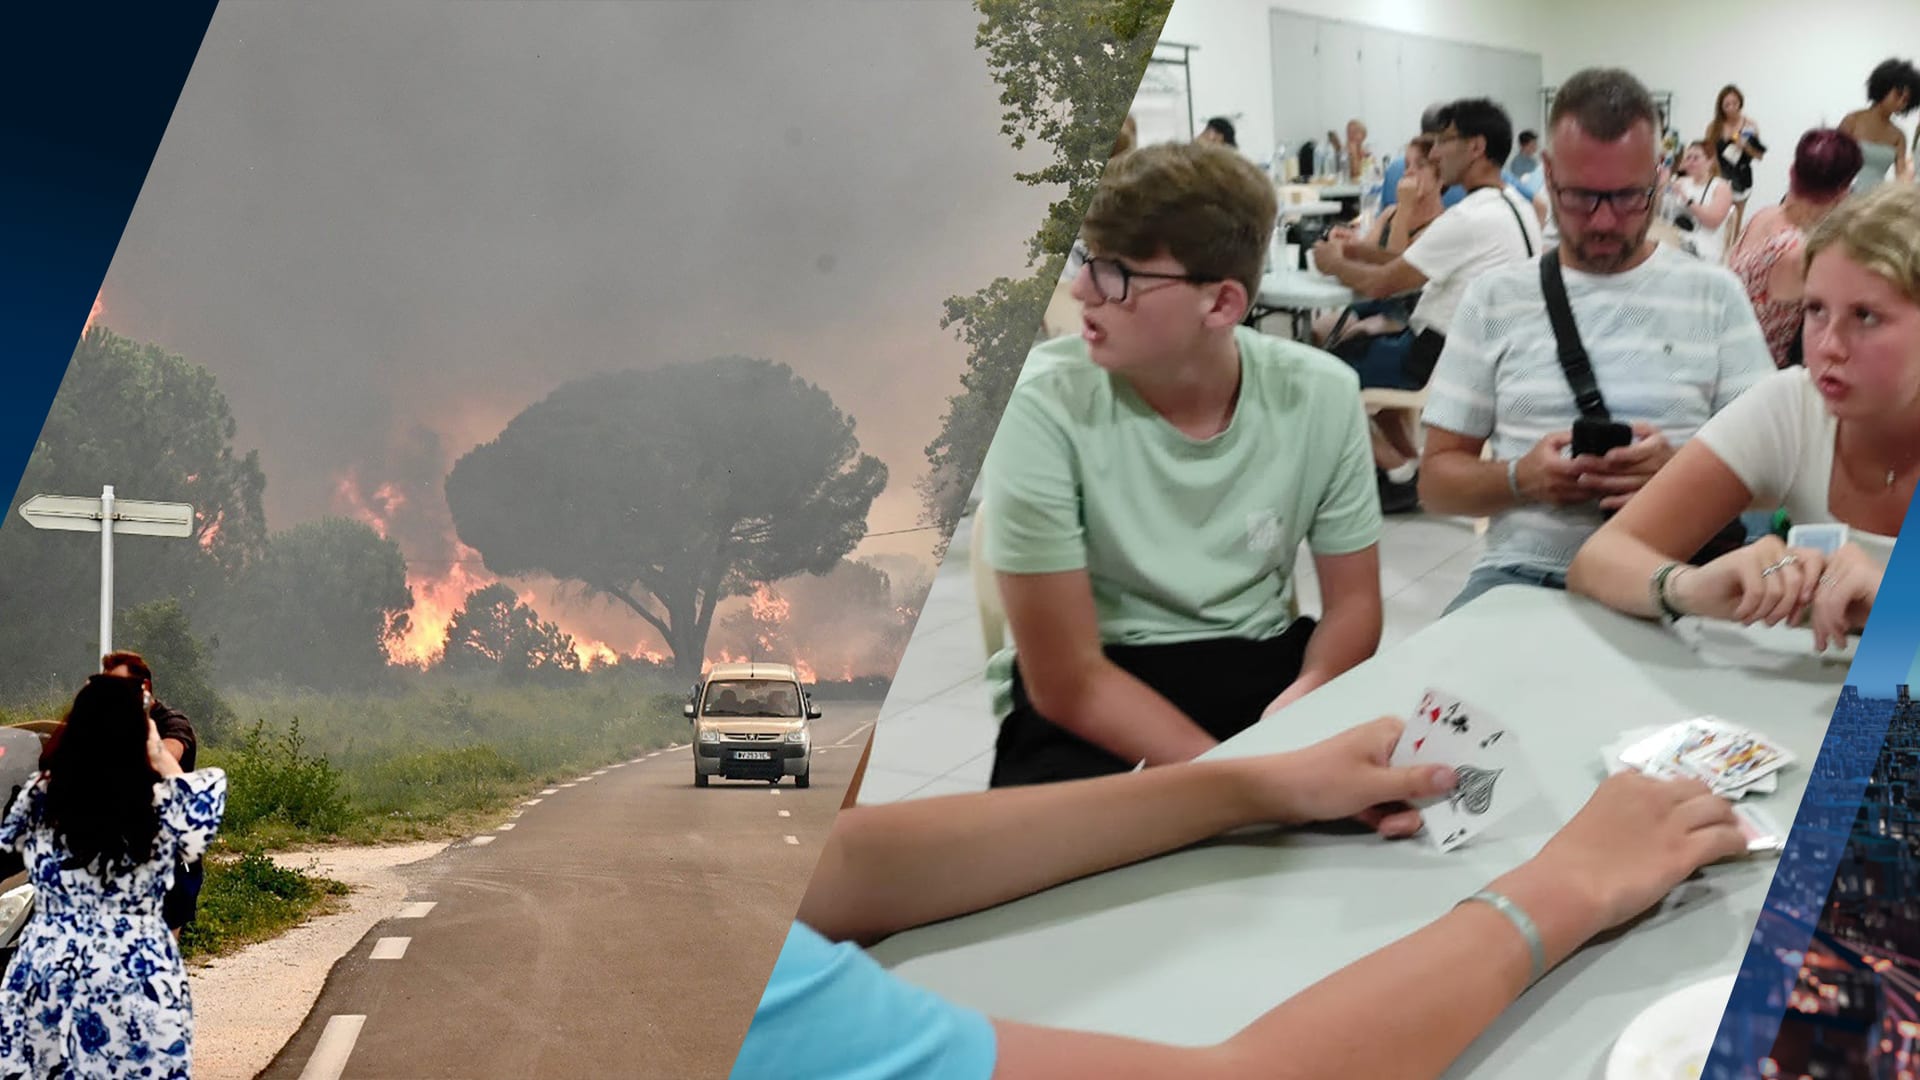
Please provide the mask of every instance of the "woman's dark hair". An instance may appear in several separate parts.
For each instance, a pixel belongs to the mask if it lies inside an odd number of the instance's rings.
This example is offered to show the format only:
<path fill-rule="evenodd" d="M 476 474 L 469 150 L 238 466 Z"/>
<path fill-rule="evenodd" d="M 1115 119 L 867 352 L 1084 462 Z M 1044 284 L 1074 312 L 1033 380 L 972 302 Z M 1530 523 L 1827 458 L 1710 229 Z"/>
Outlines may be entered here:
<path fill-rule="evenodd" d="M 1865 162 L 1859 142 L 1849 135 L 1836 129 L 1822 128 L 1808 131 L 1799 139 L 1790 173 L 1790 189 L 1796 194 L 1824 202 L 1846 191 Z"/>
<path fill-rule="evenodd" d="M 1206 122 L 1205 128 L 1213 131 L 1220 135 L 1226 145 L 1237 147 L 1236 129 L 1231 121 L 1224 117 L 1213 117 Z"/>
<path fill-rule="evenodd" d="M 110 873 L 116 863 L 128 869 L 152 858 L 160 820 L 154 802 L 154 785 L 159 779 L 147 754 L 147 717 L 141 684 L 131 679 L 96 674 L 85 683 L 42 754 L 41 767 L 48 774 L 45 800 L 46 822 L 72 855 L 62 869 L 83 869 L 98 863 L 102 877 Z"/>
<path fill-rule="evenodd" d="M 1910 105 L 1920 105 L 1920 71 L 1912 62 L 1896 58 L 1887 60 L 1875 67 L 1868 79 L 1866 88 L 1869 102 L 1877 103 L 1896 90 L 1906 88 L 1909 93 Z"/>

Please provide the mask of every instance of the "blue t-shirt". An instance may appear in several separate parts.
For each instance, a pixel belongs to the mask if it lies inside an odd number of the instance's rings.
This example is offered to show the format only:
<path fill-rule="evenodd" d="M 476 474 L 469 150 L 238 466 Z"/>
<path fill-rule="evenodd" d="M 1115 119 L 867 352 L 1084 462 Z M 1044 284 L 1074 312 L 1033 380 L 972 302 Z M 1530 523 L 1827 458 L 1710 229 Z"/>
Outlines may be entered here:
<path fill-rule="evenodd" d="M 1517 175 L 1509 168 L 1502 170 L 1502 182 L 1518 191 L 1530 202 L 1535 198 L 1544 183 L 1544 173 L 1539 170 Z"/>
<path fill-rule="evenodd" d="M 793 923 L 731 1073 L 731 1080 L 990 1080 L 997 1058 L 997 1038 L 985 1015 L 953 1004 L 895 977 L 852 943 L 833 944 L 802 923 Z"/>
<path fill-rule="evenodd" d="M 1397 186 L 1405 171 L 1405 158 L 1403 152 L 1391 160 L 1383 172 L 1382 209 L 1397 204 Z M 1467 192 L 1463 185 L 1455 185 L 1445 190 L 1442 194 L 1443 209 L 1450 208 L 1466 198 Z"/>

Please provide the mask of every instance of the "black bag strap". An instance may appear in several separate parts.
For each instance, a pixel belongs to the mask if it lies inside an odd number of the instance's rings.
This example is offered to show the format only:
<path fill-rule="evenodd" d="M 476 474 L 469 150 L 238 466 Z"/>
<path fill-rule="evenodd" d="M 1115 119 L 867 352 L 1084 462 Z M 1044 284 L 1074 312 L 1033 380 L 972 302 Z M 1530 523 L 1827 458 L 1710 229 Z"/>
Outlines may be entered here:
<path fill-rule="evenodd" d="M 1556 248 L 1546 252 L 1539 260 L 1541 283 L 1561 365 L 1581 413 L 1586 418 L 1606 422 L 1612 419 L 1595 380 L 1588 355 L 1579 336 L 1562 277 L 1558 252 Z"/>
<path fill-rule="evenodd" d="M 1528 258 L 1534 257 L 1535 251 L 1531 239 L 1531 235 L 1528 231 L 1519 211 L 1515 206 L 1512 200 L 1506 197 L 1505 188 L 1497 189 L 1498 197 L 1510 211 L 1520 229 Z"/>

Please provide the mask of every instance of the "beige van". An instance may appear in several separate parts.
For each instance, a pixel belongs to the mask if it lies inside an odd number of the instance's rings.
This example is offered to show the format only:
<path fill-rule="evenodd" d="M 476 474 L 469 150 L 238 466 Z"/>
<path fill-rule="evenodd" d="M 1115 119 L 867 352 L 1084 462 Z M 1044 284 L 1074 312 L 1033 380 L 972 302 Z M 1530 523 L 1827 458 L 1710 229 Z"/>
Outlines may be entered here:
<path fill-rule="evenodd" d="M 695 787 L 707 787 L 711 778 L 769 781 L 777 785 L 784 776 L 793 776 L 796 787 L 810 787 L 811 721 L 820 717 L 791 665 L 754 662 L 714 664 L 683 710 L 694 726 Z"/>

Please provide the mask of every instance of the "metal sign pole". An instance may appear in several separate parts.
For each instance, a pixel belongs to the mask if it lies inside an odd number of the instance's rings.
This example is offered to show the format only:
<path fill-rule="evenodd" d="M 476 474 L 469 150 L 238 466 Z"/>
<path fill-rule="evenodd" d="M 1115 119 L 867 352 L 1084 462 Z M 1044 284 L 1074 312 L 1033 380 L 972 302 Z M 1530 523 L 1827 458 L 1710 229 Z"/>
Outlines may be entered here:
<path fill-rule="evenodd" d="M 112 652 L 113 602 L 113 579 L 114 489 L 112 485 L 106 485 L 102 491 L 101 547 L 100 649 L 99 654 L 102 658 Z"/>
<path fill-rule="evenodd" d="M 37 494 L 18 507 L 21 514 L 33 528 L 61 531 L 99 531 L 101 535 L 100 656 L 113 652 L 114 534 L 186 538 L 195 535 L 195 512 L 190 504 L 116 498 L 113 485 L 105 485 L 99 498 L 45 494 Z"/>

